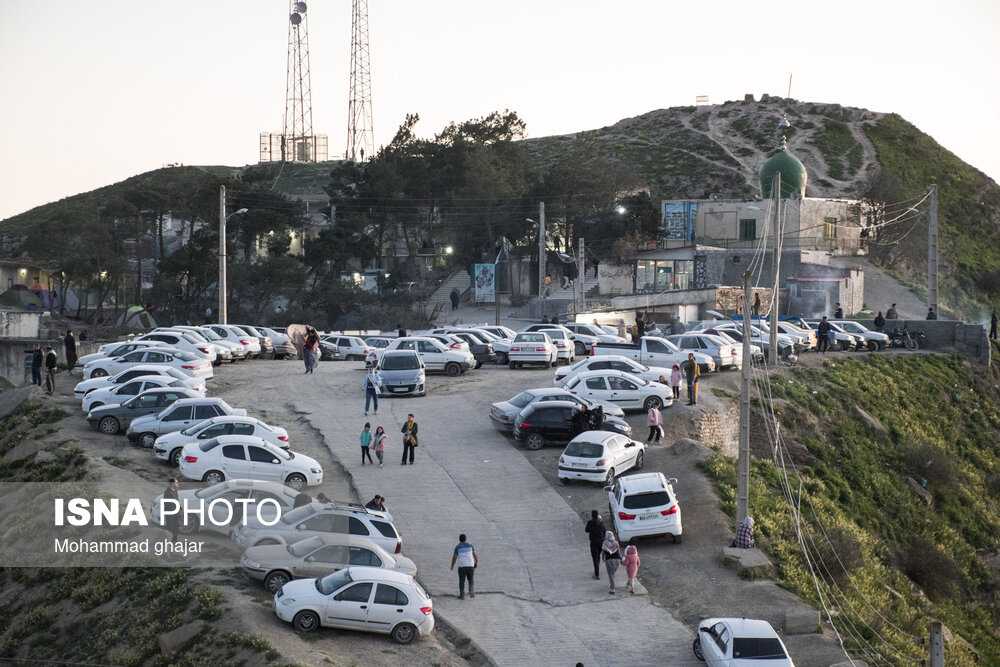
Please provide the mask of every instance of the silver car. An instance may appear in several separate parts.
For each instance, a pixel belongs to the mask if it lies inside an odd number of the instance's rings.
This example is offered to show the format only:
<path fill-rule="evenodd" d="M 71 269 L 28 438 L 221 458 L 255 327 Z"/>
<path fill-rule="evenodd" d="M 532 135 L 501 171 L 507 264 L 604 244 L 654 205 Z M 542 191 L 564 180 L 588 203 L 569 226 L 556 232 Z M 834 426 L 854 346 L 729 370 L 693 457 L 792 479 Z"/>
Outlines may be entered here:
<path fill-rule="evenodd" d="M 344 534 L 370 538 L 389 553 L 400 553 L 402 541 L 393 524 L 391 514 L 368 509 L 360 505 L 345 505 L 337 503 L 311 503 L 283 513 L 276 525 L 268 526 L 255 522 L 237 526 L 231 535 L 232 540 L 243 547 L 271 544 L 287 544 L 297 542 L 307 537 L 326 534 Z"/>
<path fill-rule="evenodd" d="M 412 395 L 421 396 L 425 395 L 426 387 L 425 365 L 418 353 L 413 350 L 391 350 L 383 353 L 378 361 L 377 367 L 383 380 L 380 396 L 402 395 Z"/>
<path fill-rule="evenodd" d="M 175 402 L 161 412 L 137 418 L 130 423 L 126 433 L 128 440 L 148 448 L 153 446 L 158 436 L 176 432 L 217 416 L 226 415 L 246 416 L 246 410 L 233 408 L 222 399 L 215 397 L 202 397 L 195 399 L 183 399 Z"/>
<path fill-rule="evenodd" d="M 512 432 L 516 418 L 521 411 L 529 405 L 538 401 L 569 401 L 579 404 L 582 409 L 593 409 L 600 405 L 604 414 L 624 418 L 624 412 L 621 407 L 609 402 L 595 402 L 583 397 L 575 395 L 563 388 L 552 387 L 527 390 L 520 393 L 509 400 L 492 404 L 490 418 L 495 428 L 503 432 Z"/>
<path fill-rule="evenodd" d="M 178 524 L 178 533 L 188 534 L 203 530 L 228 536 L 243 519 L 241 508 L 245 505 L 248 518 L 259 516 L 266 521 L 273 521 L 278 510 L 283 513 L 292 510 L 296 499 L 302 492 L 278 482 L 243 479 L 232 479 L 208 486 L 195 489 L 182 489 L 178 491 L 178 501 L 183 504 L 186 500 L 189 507 L 196 507 L 202 504 L 206 507 L 206 515 L 212 515 L 204 520 L 193 512 Z M 154 499 L 150 513 L 155 524 L 161 525 L 160 515 L 163 494 Z M 262 500 L 270 500 L 274 503 L 263 503 L 257 506 Z M 215 500 L 226 501 L 213 504 Z M 280 510 L 274 508 L 276 503 Z"/>

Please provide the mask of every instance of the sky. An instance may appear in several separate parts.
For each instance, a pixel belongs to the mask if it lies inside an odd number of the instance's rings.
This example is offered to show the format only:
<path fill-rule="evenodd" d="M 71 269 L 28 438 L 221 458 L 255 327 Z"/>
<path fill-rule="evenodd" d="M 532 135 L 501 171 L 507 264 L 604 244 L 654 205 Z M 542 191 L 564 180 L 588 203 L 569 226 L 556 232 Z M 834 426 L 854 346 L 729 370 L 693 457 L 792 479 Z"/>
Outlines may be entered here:
<path fill-rule="evenodd" d="M 899 114 L 994 180 L 1000 180 L 1000 3 L 995 0 L 909 0 L 778 2 L 643 0 L 510 0 L 500 3 L 447 0 L 370 0 L 369 13 L 375 144 L 388 143 L 408 112 L 420 114 L 417 134 L 430 138 L 448 125 L 509 108 L 525 120 L 530 138 L 595 129 L 657 109 L 693 104 L 696 96 L 707 95 L 712 103 L 742 99 L 746 93 L 786 96 L 792 75 L 791 97 L 802 101 L 840 104 Z M 260 131 L 281 131 L 284 108 L 289 4 L 287 0 L 142 0 L 133 3 L 105 0 L 51 0 L 41 3 L 0 0 L 0 129 L 0 219 L 172 163 L 240 166 L 257 162 Z M 350 67 L 351 0 L 307 0 L 314 132 L 328 134 L 331 158 L 345 151 Z"/>

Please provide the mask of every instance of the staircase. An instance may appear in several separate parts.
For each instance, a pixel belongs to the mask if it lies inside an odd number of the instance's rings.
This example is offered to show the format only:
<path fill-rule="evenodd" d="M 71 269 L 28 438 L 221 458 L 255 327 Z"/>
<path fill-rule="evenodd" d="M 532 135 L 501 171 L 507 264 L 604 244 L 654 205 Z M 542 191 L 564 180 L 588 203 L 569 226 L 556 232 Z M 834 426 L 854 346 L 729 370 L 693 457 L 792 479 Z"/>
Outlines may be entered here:
<path fill-rule="evenodd" d="M 561 287 L 562 281 L 561 276 L 559 279 L 553 278 L 548 298 L 552 300 L 567 300 L 572 302 L 575 296 L 577 299 L 579 295 L 579 278 L 576 282 L 576 291 L 574 294 L 574 286 L 571 285 L 564 289 Z M 593 288 L 598 286 L 598 279 L 593 277 L 592 272 L 584 278 L 584 286 L 585 294 Z"/>
<path fill-rule="evenodd" d="M 471 282 L 470 274 L 463 269 L 456 272 L 441 284 L 428 300 L 428 305 L 433 306 L 441 305 L 443 310 L 450 310 L 451 306 L 450 296 L 452 289 L 457 288 L 461 294 L 470 288 Z"/>

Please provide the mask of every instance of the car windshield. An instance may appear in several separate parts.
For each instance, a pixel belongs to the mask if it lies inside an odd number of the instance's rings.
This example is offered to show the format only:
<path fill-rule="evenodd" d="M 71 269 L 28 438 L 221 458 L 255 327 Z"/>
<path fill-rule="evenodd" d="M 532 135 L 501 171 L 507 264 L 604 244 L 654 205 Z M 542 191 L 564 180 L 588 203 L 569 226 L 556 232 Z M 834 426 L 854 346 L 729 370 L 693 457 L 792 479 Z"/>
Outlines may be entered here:
<path fill-rule="evenodd" d="M 518 408 L 522 408 L 529 404 L 535 397 L 530 391 L 525 391 L 510 399 L 508 402 Z"/>
<path fill-rule="evenodd" d="M 733 658 L 766 660 L 764 659 L 770 659 L 774 660 L 783 659 L 787 657 L 778 638 L 747 638 L 735 637 L 733 640 Z"/>
<path fill-rule="evenodd" d="M 544 332 L 549 335 L 550 338 L 555 339 L 565 339 L 566 337 L 565 332 L 561 330 L 556 330 L 548 329 Z"/>
<path fill-rule="evenodd" d="M 222 482 L 196 491 L 195 496 L 199 498 L 206 498 L 215 496 L 222 490 L 228 488 L 227 482 Z"/>
<path fill-rule="evenodd" d="M 323 595 L 329 595 L 354 580 L 350 577 L 349 569 L 344 569 L 325 577 L 316 579 L 316 589 Z"/>
<path fill-rule="evenodd" d="M 604 451 L 604 444 L 585 442 L 571 442 L 564 451 L 565 456 L 581 458 L 591 458 L 596 459 L 603 455 Z"/>
<path fill-rule="evenodd" d="M 210 329 L 199 329 L 198 333 L 203 336 L 208 340 L 211 341 L 221 340 L 223 338 Z"/>
<path fill-rule="evenodd" d="M 652 492 L 626 495 L 623 504 L 624 508 L 629 509 L 643 509 L 666 506 L 671 503 L 670 496 L 666 490 Z"/>
<path fill-rule="evenodd" d="M 282 522 L 289 525 L 294 524 L 301 520 L 311 516 L 314 512 L 313 508 L 309 505 L 304 505 L 283 513 L 281 517 Z"/>
<path fill-rule="evenodd" d="M 287 548 L 288 553 L 296 557 L 300 558 L 323 546 L 323 540 L 318 536 L 314 536 L 290 545 Z"/>
<path fill-rule="evenodd" d="M 545 341 L 545 336 L 542 334 L 520 334 L 516 337 L 515 342 L 520 342 L 541 343 Z"/>
<path fill-rule="evenodd" d="M 395 355 L 389 355 L 383 358 L 382 365 L 382 370 L 411 370 L 420 368 L 419 358 L 415 355 L 409 354 L 399 354 Z"/>
<path fill-rule="evenodd" d="M 181 435 L 189 436 L 194 435 L 204 428 L 211 426 L 214 422 L 208 420 L 203 422 L 199 422 L 181 431 Z"/>

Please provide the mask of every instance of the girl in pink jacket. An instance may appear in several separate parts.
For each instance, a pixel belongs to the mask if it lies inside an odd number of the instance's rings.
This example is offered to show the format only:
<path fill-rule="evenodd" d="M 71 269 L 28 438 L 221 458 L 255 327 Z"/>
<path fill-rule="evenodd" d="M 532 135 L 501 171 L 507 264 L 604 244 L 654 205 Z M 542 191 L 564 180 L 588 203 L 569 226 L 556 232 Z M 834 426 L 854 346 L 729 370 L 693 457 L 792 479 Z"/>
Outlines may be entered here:
<path fill-rule="evenodd" d="M 655 442 L 659 442 L 661 437 L 661 429 L 663 421 L 662 414 L 658 407 L 654 406 L 649 409 L 647 416 L 647 424 L 650 428 L 646 443 L 648 444 L 654 441 L 655 436 Z"/>
<path fill-rule="evenodd" d="M 627 583 L 627 587 L 630 593 L 635 593 L 634 589 L 635 581 L 640 563 L 640 560 L 638 556 L 637 549 L 634 545 L 629 545 L 626 550 L 623 561 L 628 579 Z"/>
<path fill-rule="evenodd" d="M 680 398 L 680 386 L 682 378 L 682 373 L 679 364 L 674 364 L 671 371 L 671 384 L 673 392 L 673 396 L 676 401 Z"/>

